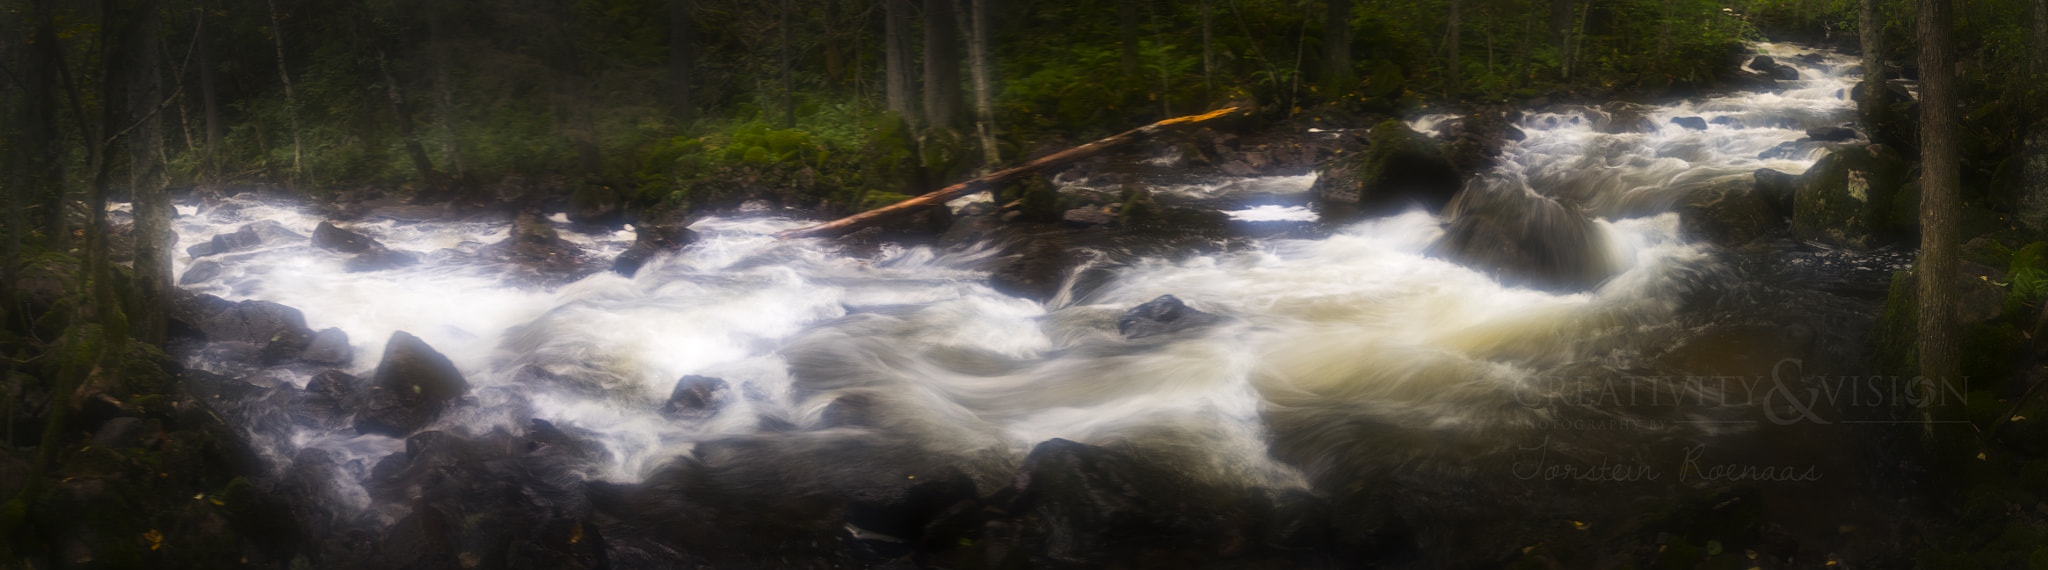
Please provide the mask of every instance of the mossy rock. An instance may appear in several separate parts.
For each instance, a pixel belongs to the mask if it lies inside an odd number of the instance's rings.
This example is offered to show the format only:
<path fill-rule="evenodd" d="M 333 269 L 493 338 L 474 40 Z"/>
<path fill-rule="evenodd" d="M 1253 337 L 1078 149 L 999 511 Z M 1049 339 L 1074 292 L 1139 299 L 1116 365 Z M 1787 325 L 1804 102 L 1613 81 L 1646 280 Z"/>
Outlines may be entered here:
<path fill-rule="evenodd" d="M 1354 162 L 1359 184 L 1355 189 L 1327 186 L 1316 197 L 1326 209 L 1352 207 L 1368 215 L 1390 214 L 1412 205 L 1420 205 L 1433 212 L 1439 211 L 1455 196 L 1462 186 L 1461 176 L 1434 141 L 1400 121 L 1390 120 L 1374 126 L 1369 137 L 1369 146 L 1364 152 L 1337 160 Z M 1345 169 L 1343 165 L 1328 165 L 1329 169 Z"/>
<path fill-rule="evenodd" d="M 1681 232 L 1689 238 L 1700 239 L 1725 246 L 1732 246 L 1746 243 L 1782 227 L 1783 219 L 1767 198 L 1751 183 L 1741 180 L 1731 180 L 1705 186 L 1694 191 L 1677 207 L 1681 217 Z"/>
<path fill-rule="evenodd" d="M 1122 202 L 1117 213 L 1117 221 L 1120 226 L 1127 227 L 1157 222 L 1160 218 L 1160 208 L 1153 199 L 1151 193 L 1142 187 L 1130 186 L 1125 189 L 1122 198 Z"/>
<path fill-rule="evenodd" d="M 1802 176 L 1802 185 L 1794 199 L 1793 228 L 1800 236 L 1839 246 L 1861 249 L 1870 249 L 1895 242 L 1905 230 L 1896 226 L 1893 211 L 1897 193 L 1902 185 L 1909 166 L 1898 153 L 1882 145 L 1839 149 L 1822 158 Z"/>

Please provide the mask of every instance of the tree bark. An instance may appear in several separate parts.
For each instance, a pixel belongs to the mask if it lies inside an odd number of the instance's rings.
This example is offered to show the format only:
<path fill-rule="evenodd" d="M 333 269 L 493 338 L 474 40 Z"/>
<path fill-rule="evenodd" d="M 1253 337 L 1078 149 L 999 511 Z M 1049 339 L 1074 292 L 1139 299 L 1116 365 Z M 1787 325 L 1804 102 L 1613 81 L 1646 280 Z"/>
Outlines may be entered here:
<path fill-rule="evenodd" d="M 970 0 L 970 9 L 963 12 L 965 21 L 961 27 L 967 32 L 970 67 L 973 85 L 976 125 L 984 155 L 985 168 L 993 168 L 1002 162 L 995 137 L 996 127 L 992 105 L 991 64 L 989 55 L 988 0 Z"/>
<path fill-rule="evenodd" d="M 885 95 L 889 110 L 898 113 L 914 130 L 923 123 L 912 77 L 912 45 L 910 41 L 911 26 L 910 19 L 912 9 L 909 0 L 886 0 L 885 29 L 884 37 L 885 49 Z"/>
<path fill-rule="evenodd" d="M 1323 34 L 1325 51 L 1324 82 L 1325 95 L 1328 99 L 1335 100 L 1348 93 L 1357 84 L 1351 59 L 1352 40 L 1351 21 L 1351 0 L 1326 0 L 1325 28 Z"/>
<path fill-rule="evenodd" d="M 30 78 L 30 93 L 25 101 L 24 139 L 31 142 L 44 141 L 42 145 L 27 147 L 29 183 L 23 187 L 40 194 L 44 247 L 50 251 L 65 252 L 71 249 L 71 229 L 67 212 L 70 202 L 62 170 L 64 159 L 63 142 L 59 137 L 55 112 L 59 103 L 54 95 L 59 86 L 59 75 L 64 73 L 61 47 L 55 33 L 53 0 L 39 0 L 33 3 L 37 19 L 35 40 L 30 58 L 33 68 L 26 73 Z M 74 98 L 73 113 L 80 113 Z"/>
<path fill-rule="evenodd" d="M 61 178 L 62 147 L 57 134 L 55 110 L 58 104 L 55 96 L 57 55 L 54 34 L 46 16 L 47 1 L 31 4 L 29 18 L 33 43 L 25 42 L 16 79 L 21 82 L 19 97 L 11 110 L 10 128 L 0 132 L 11 135 L 8 147 L 12 149 L 3 156 L 9 188 L 5 191 L 8 229 L 7 264 L 0 271 L 0 301 L 7 317 L 18 323 L 24 315 L 18 314 L 13 287 L 28 223 L 26 212 L 31 204 L 41 200 L 46 209 L 61 200 Z M 44 227 L 47 232 L 53 222 L 62 223 L 62 216 L 46 216 Z"/>
<path fill-rule="evenodd" d="M 1918 37 L 1922 95 L 1921 112 L 1922 197 L 1920 206 L 1921 250 L 1917 267 L 1919 312 L 1918 319 L 1920 374 L 1936 382 L 1960 381 L 1959 344 L 1956 307 L 1960 169 L 1957 139 L 1957 81 L 1955 72 L 1949 0 L 1919 0 Z"/>
<path fill-rule="evenodd" d="M 691 82 L 694 76 L 694 32 L 692 0 L 670 0 L 670 39 L 669 68 L 672 85 L 671 102 L 673 115 L 679 125 L 686 124 L 695 117 L 691 96 Z"/>
<path fill-rule="evenodd" d="M 1449 9 L 1447 29 L 1448 41 L 1448 62 L 1447 77 L 1450 93 L 1454 98 L 1461 89 L 1460 64 L 1460 18 L 1461 12 L 1459 0 L 1449 0 Z"/>
<path fill-rule="evenodd" d="M 390 72 L 385 53 L 379 45 L 375 48 L 378 68 L 383 77 L 388 107 L 393 116 L 404 148 L 423 184 L 430 188 L 436 188 L 442 185 L 441 176 L 435 170 L 416 133 L 413 120 L 406 106 L 402 92 L 394 75 Z"/>
<path fill-rule="evenodd" d="M 1575 0 L 1550 0 L 1550 38 L 1552 46 L 1560 64 L 1564 62 L 1567 56 L 1574 20 L 1572 12 L 1575 5 Z"/>
<path fill-rule="evenodd" d="M 2048 97 L 2048 0 L 2031 0 L 2031 36 L 2029 55 L 2031 73 L 2029 85 L 2031 96 L 2024 98 L 2030 105 L 2028 126 L 2023 134 L 2022 174 L 2024 187 L 2022 191 L 2019 217 L 2022 222 L 2036 231 L 2048 231 L 2048 101 L 2042 100 Z"/>
<path fill-rule="evenodd" d="M 208 45 L 205 10 L 196 10 L 198 22 L 195 26 L 195 34 L 200 35 L 197 39 L 197 53 L 204 120 L 205 138 L 204 171 L 208 178 L 217 176 L 221 167 L 220 162 L 219 151 L 222 141 L 222 123 L 216 91 L 216 74 Z"/>
<path fill-rule="evenodd" d="M 272 33 L 276 50 L 276 59 L 285 97 L 287 114 L 292 132 L 293 148 L 293 174 L 290 182 L 295 185 L 305 176 L 303 168 L 303 144 L 295 97 L 287 65 L 280 16 L 276 6 L 276 0 L 267 0 L 272 24 Z"/>
<path fill-rule="evenodd" d="M 172 279 L 172 253 L 176 236 L 171 227 L 171 212 L 162 148 L 163 134 L 161 113 L 156 112 L 164 97 L 158 48 L 161 22 L 156 10 L 147 8 L 134 15 L 139 18 L 130 48 L 130 71 L 127 78 L 126 121 L 136 124 L 128 139 L 130 177 L 129 182 L 133 198 L 135 258 L 133 262 L 137 313 L 132 318 L 135 337 L 149 343 L 161 343 L 165 332 L 164 309 L 171 303 Z"/>
<path fill-rule="evenodd" d="M 961 109 L 961 83 L 959 75 L 958 30 L 953 11 L 956 0 L 925 0 L 924 21 L 924 72 L 925 106 L 929 126 L 956 129 L 963 124 Z"/>
<path fill-rule="evenodd" d="M 1232 107 L 1197 115 L 1168 119 L 1069 149 L 982 177 L 956 184 L 894 204 L 825 223 L 778 233 L 777 238 L 826 237 L 840 235 L 889 220 L 923 206 L 943 204 L 954 199 L 1001 186 L 1027 175 L 1079 161 L 1171 129 L 1188 128 L 1239 114 L 1240 108 Z"/>
<path fill-rule="evenodd" d="M 1121 49 L 1121 68 L 1125 79 L 1137 78 L 1140 64 L 1137 30 L 1137 16 L 1135 0 L 1118 0 L 1119 30 L 1119 41 Z"/>
<path fill-rule="evenodd" d="M 1885 72 L 1882 66 L 1881 49 L 1883 23 L 1878 8 L 1879 0 L 1860 0 L 1858 18 L 1859 41 L 1862 54 L 1861 64 L 1866 80 L 1875 79 L 1881 82 L 1884 78 Z M 1870 93 L 1867 86 L 1866 94 Z"/>

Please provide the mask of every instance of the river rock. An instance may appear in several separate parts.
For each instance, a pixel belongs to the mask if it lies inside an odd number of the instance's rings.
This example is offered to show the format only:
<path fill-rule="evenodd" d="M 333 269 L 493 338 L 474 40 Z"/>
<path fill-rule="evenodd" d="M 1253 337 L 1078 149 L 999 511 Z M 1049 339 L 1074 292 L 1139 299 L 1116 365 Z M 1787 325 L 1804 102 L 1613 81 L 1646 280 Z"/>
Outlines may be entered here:
<path fill-rule="evenodd" d="M 302 313 L 297 309 L 271 302 L 255 300 L 229 302 L 214 296 L 203 294 L 180 300 L 173 312 L 172 319 L 180 324 L 180 328 L 211 342 L 240 342 L 255 345 L 264 364 L 276 364 L 298 356 L 310 342 L 312 331 L 307 327 Z"/>
<path fill-rule="evenodd" d="M 1788 65 L 1777 63 L 1772 57 L 1765 55 L 1759 55 L 1749 63 L 1749 68 L 1765 74 L 1776 80 L 1799 80 L 1798 70 Z"/>
<path fill-rule="evenodd" d="M 355 426 L 359 432 L 401 437 L 429 424 L 455 400 L 467 393 L 469 385 L 450 360 L 410 333 L 398 330 L 389 340 L 362 409 L 358 414 Z"/>
<path fill-rule="evenodd" d="M 382 244 L 371 238 L 336 226 L 330 222 L 323 221 L 316 227 L 311 239 L 313 245 L 322 249 L 344 253 L 359 253 L 384 248 Z"/>
<path fill-rule="evenodd" d="M 1919 143 L 1919 104 L 1909 91 L 1897 84 L 1875 79 L 1868 79 L 1851 89 L 1851 97 L 1857 102 L 1858 124 L 1863 128 L 1870 142 L 1899 150 L 1904 156 L 1916 156 Z"/>
<path fill-rule="evenodd" d="M 571 222 L 579 224 L 606 225 L 616 223 L 622 210 L 623 202 L 617 191 L 605 185 L 586 183 L 571 192 L 568 199 L 566 216 Z"/>
<path fill-rule="evenodd" d="M 1163 295 L 1153 300 L 1136 306 L 1122 314 L 1117 321 L 1118 332 L 1128 339 L 1136 339 L 1205 327 L 1221 322 L 1222 317 L 1193 309 L 1172 295 Z"/>
<path fill-rule="evenodd" d="M 642 221 L 634 225 L 636 242 L 614 259 L 611 270 L 627 277 L 632 277 L 649 260 L 660 253 L 678 251 L 697 240 L 697 234 L 687 228 L 679 213 Z"/>
<path fill-rule="evenodd" d="M 344 427 L 358 402 L 363 387 L 361 379 L 337 370 L 326 370 L 309 379 L 304 389 L 295 393 L 291 406 L 291 415 L 301 425 L 329 429 Z"/>
<path fill-rule="evenodd" d="M 1671 123 L 1687 129 L 1704 131 L 1708 129 L 1708 124 L 1706 120 L 1700 117 L 1675 117 L 1670 120 Z"/>
<path fill-rule="evenodd" d="M 729 391 L 727 382 L 721 379 L 695 375 L 687 375 L 679 379 L 669 398 L 660 411 L 662 416 L 672 418 L 689 418 L 704 417 L 716 412 L 718 408 L 724 404 Z"/>
<path fill-rule="evenodd" d="M 545 280 L 571 280 L 585 275 L 594 270 L 578 246 L 562 238 L 536 211 L 526 211 L 515 216 L 511 234 L 508 238 L 485 248 L 486 257 L 492 260 L 517 264 L 529 269 Z"/>
<path fill-rule="evenodd" d="M 1772 169 L 1765 168 L 1753 171 L 1754 188 L 1782 216 L 1791 216 L 1793 211 L 1792 205 L 1801 183 L 1801 177 Z"/>
<path fill-rule="evenodd" d="M 1470 174 L 1486 171 L 1492 167 L 1508 141 L 1518 141 L 1526 139 L 1526 134 L 1512 124 L 1519 116 L 1519 112 L 1509 108 L 1488 108 L 1480 109 L 1439 126 L 1439 131 L 1447 142 L 1443 147 L 1443 152 L 1448 160 L 1462 173 Z"/>
<path fill-rule="evenodd" d="M 1749 242 L 1783 226 L 1784 218 L 1752 181 L 1731 180 L 1706 186 L 1693 191 L 1677 207 L 1681 221 L 1681 233 L 1689 238 L 1703 240 L 1725 246 L 1734 246 Z"/>
<path fill-rule="evenodd" d="M 1597 132 L 1612 134 L 1651 133 L 1659 131 L 1659 126 L 1648 116 L 1656 107 L 1623 101 L 1612 101 L 1600 106 L 1601 113 L 1595 115 L 1594 127 Z"/>
<path fill-rule="evenodd" d="M 1065 211 L 1062 215 L 1062 223 L 1084 227 L 1108 224 L 1117 220 L 1117 215 L 1101 208 L 1077 208 Z"/>
<path fill-rule="evenodd" d="M 180 285 L 190 285 L 212 280 L 222 275 L 224 271 L 223 266 L 211 260 L 200 260 L 190 265 L 183 275 L 182 274 L 179 281 Z"/>
<path fill-rule="evenodd" d="M 386 249 L 380 246 L 354 255 L 348 258 L 344 265 L 346 270 L 353 273 L 382 271 L 419 264 L 422 256 L 414 252 Z"/>
<path fill-rule="evenodd" d="M 299 358 L 304 361 L 323 364 L 345 364 L 350 362 L 353 356 L 352 347 L 345 332 L 337 328 L 326 328 L 314 334 L 305 350 L 301 352 Z"/>
<path fill-rule="evenodd" d="M 1330 214 L 1351 210 L 1367 215 L 1391 214 L 1411 205 L 1419 204 L 1432 211 L 1440 210 L 1456 193 L 1462 184 L 1459 171 L 1427 137 L 1410 129 L 1404 122 L 1389 120 L 1373 127 L 1368 148 L 1363 153 L 1337 158 L 1335 162 L 1352 164 L 1326 164 L 1324 170 L 1355 170 L 1356 185 L 1345 184 L 1354 177 L 1347 174 L 1336 176 L 1332 184 L 1316 184 L 1316 198 L 1327 219 L 1342 217 Z"/>
<path fill-rule="evenodd" d="M 1579 209 L 1519 188 L 1476 187 L 1464 193 L 1446 209 L 1449 222 L 1444 235 L 1427 249 L 1429 255 L 1445 258 L 1489 274 L 1510 286 L 1524 285 L 1553 290 L 1585 290 L 1603 282 L 1613 271 L 1598 227 Z"/>
<path fill-rule="evenodd" d="M 989 283 L 992 288 L 1009 295 L 1041 302 L 1049 301 L 1057 294 L 1072 261 L 1066 239 L 1056 234 L 1026 237 L 1018 253 L 1002 262 L 990 275 Z"/>
<path fill-rule="evenodd" d="M 1895 241 L 1902 229 L 1893 226 L 1891 213 L 1895 193 L 1903 183 L 1909 165 L 1895 152 L 1881 145 L 1841 148 L 1823 157 L 1801 177 L 1801 185 L 1794 201 L 1793 226 L 1795 233 L 1805 238 L 1819 240 L 1833 245 L 1863 249 L 1873 248 Z"/>
<path fill-rule="evenodd" d="M 1806 134 L 1811 140 L 1826 142 L 1837 142 L 1850 140 L 1856 138 L 1857 134 L 1855 130 L 1847 127 L 1835 126 L 1825 126 L 1807 129 Z"/>
<path fill-rule="evenodd" d="M 143 447 L 152 434 L 146 422 L 142 418 L 126 417 L 118 417 L 107 421 L 94 434 L 91 440 L 93 446 L 105 448 Z"/>

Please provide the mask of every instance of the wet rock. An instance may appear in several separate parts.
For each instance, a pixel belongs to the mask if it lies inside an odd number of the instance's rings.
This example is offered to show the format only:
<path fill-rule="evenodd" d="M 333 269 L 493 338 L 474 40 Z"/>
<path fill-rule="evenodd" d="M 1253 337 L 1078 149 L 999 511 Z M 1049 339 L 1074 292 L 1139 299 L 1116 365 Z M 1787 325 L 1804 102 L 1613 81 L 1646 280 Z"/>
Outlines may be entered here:
<path fill-rule="evenodd" d="M 1172 295 L 1164 295 L 1132 308 L 1121 315 L 1117 322 L 1118 332 L 1128 339 L 1136 339 L 1205 327 L 1221 322 L 1222 317 L 1193 309 Z"/>
<path fill-rule="evenodd" d="M 1689 238 L 1703 240 L 1725 246 L 1734 246 L 1749 242 L 1783 226 L 1783 217 L 1750 181 L 1734 180 L 1710 185 L 1694 191 L 1680 203 L 1677 209 L 1681 217 L 1681 233 Z"/>
<path fill-rule="evenodd" d="M 211 260 L 200 260 L 190 265 L 179 281 L 180 285 L 189 285 L 212 280 L 221 276 L 224 271 L 223 266 Z"/>
<path fill-rule="evenodd" d="M 291 413 L 294 419 L 303 425 L 325 428 L 343 427 L 362 394 L 362 380 L 338 370 L 326 370 L 309 379 L 304 389 L 293 396 Z"/>
<path fill-rule="evenodd" d="M 1833 245 L 1865 249 L 1881 246 L 1895 240 L 1902 231 L 1892 223 L 1893 196 L 1903 183 L 1908 165 L 1898 154 L 1881 145 L 1840 149 L 1823 157 L 1801 177 L 1801 185 L 1794 201 L 1793 228 L 1801 237 L 1823 241 Z"/>
<path fill-rule="evenodd" d="M 1706 120 L 1700 117 L 1675 117 L 1670 120 L 1671 123 L 1687 129 L 1704 131 L 1708 129 L 1708 124 Z M 1726 117 L 1717 117 L 1718 120 Z"/>
<path fill-rule="evenodd" d="M 1778 88 L 1777 81 L 1768 74 L 1759 72 L 1737 69 L 1729 72 L 1722 79 L 1735 88 L 1760 91 L 1772 91 Z"/>
<path fill-rule="evenodd" d="M 121 448 L 146 446 L 146 438 L 152 435 L 146 422 L 140 418 L 128 417 L 117 417 L 106 422 L 92 437 L 90 445 L 103 448 Z"/>
<path fill-rule="evenodd" d="M 1753 174 L 1755 191 L 1768 201 L 1779 215 L 1789 217 L 1793 212 L 1792 204 L 1801 182 L 1799 176 L 1771 169 L 1757 169 Z"/>
<path fill-rule="evenodd" d="M 1447 142 L 1443 145 L 1443 151 L 1449 161 L 1462 173 L 1478 173 L 1491 168 L 1507 142 L 1524 140 L 1527 135 L 1512 125 L 1520 116 L 1519 111 L 1509 108 L 1490 108 L 1483 108 L 1452 121 L 1448 121 L 1438 129 Z"/>
<path fill-rule="evenodd" d="M 1115 450 L 1053 438 L 1034 447 L 1014 479 L 1015 499 L 1004 511 L 1029 514 L 1032 518 L 1019 530 L 1019 546 L 1045 557 L 1038 565 L 1064 560 L 1084 566 L 1125 566 L 1141 560 L 1155 560 L 1168 549 L 1182 556 L 1213 557 L 1227 553 L 1242 556 L 1272 539 L 1273 507 L 1248 490 L 1201 484 L 1169 465 L 1143 460 Z"/>
<path fill-rule="evenodd" d="M 617 223 L 622 210 L 623 202 L 618 192 L 607 186 L 596 184 L 583 184 L 569 194 L 566 216 L 573 224 L 607 225 Z"/>
<path fill-rule="evenodd" d="M 1837 142 L 1850 140 L 1856 138 L 1857 134 L 1855 130 L 1847 127 L 1835 126 L 1825 126 L 1807 129 L 1806 134 L 1811 140 L 1826 142 Z"/>
<path fill-rule="evenodd" d="M 294 308 L 266 301 L 229 302 L 211 295 L 198 295 L 180 299 L 172 314 L 177 329 L 212 342 L 242 342 L 258 347 L 262 363 L 267 365 L 279 363 L 298 356 L 310 342 L 312 331 L 306 326 L 302 312 Z"/>
<path fill-rule="evenodd" d="M 335 226 L 331 222 L 323 221 L 316 227 L 311 239 L 313 245 L 322 249 L 344 253 L 361 253 L 375 249 L 383 249 L 383 245 L 372 238 Z"/>
<path fill-rule="evenodd" d="M 721 379 L 695 375 L 687 375 L 679 379 L 669 398 L 659 412 L 665 417 L 674 418 L 687 418 L 704 417 L 716 412 L 718 408 L 724 404 L 729 392 L 727 383 Z"/>
<path fill-rule="evenodd" d="M 1788 65 L 1777 63 L 1771 56 L 1761 55 L 1753 59 L 1749 64 L 1749 68 L 1765 74 L 1776 80 L 1799 80 L 1798 70 Z"/>
<path fill-rule="evenodd" d="M 356 273 L 382 271 L 415 265 L 421 262 L 421 256 L 414 252 L 386 249 L 379 247 L 351 256 L 344 264 L 346 271 Z"/>
<path fill-rule="evenodd" d="M 298 358 L 305 361 L 323 364 L 345 364 L 351 361 L 353 356 L 352 347 L 345 332 L 337 328 L 326 328 L 314 334 L 305 349 Z"/>
<path fill-rule="evenodd" d="M 1811 147 L 1809 141 L 1803 140 L 1782 142 L 1758 154 L 1759 160 L 1784 159 L 1795 159 L 1803 157 Z"/>
<path fill-rule="evenodd" d="M 1739 128 L 1742 126 L 1742 120 L 1729 116 L 1717 116 L 1707 122 L 1710 124 L 1717 125 L 1731 126 Z"/>
<path fill-rule="evenodd" d="M 1055 234 L 1034 236 L 1026 238 L 1018 254 L 1004 261 L 989 276 L 990 286 L 1000 292 L 1014 296 L 1041 302 L 1049 301 L 1057 294 L 1072 261 L 1066 239 Z"/>
<path fill-rule="evenodd" d="M 1101 208 L 1078 208 L 1068 210 L 1062 214 L 1061 221 L 1069 225 L 1086 226 L 1104 225 L 1116 221 L 1117 215 Z"/>
<path fill-rule="evenodd" d="M 1556 290 L 1581 290 L 1595 287 L 1613 273 L 1599 229 L 1579 209 L 1519 188 L 1476 187 L 1463 194 L 1446 209 L 1450 220 L 1444 236 L 1428 248 L 1428 254 L 1451 260 L 1494 276 L 1504 284 Z"/>
<path fill-rule="evenodd" d="M 362 409 L 358 414 L 355 426 L 359 432 L 401 437 L 429 424 L 455 400 L 467 393 L 469 386 L 452 362 L 415 336 L 399 330 L 389 340 Z"/>
<path fill-rule="evenodd" d="M 384 533 L 374 548 L 380 563 L 366 567 L 456 568 L 470 566 L 486 568 L 606 568 L 606 541 L 601 528 L 588 518 L 591 511 L 584 488 L 593 464 L 607 457 L 592 440 L 536 419 L 522 436 L 496 430 L 472 439 L 441 431 L 422 432 L 405 439 L 405 453 L 389 455 L 373 468 L 364 488 L 381 508 L 405 514 Z"/>
<path fill-rule="evenodd" d="M 1325 165 L 1324 170 L 1352 170 L 1356 172 L 1357 186 L 1335 183 L 1326 185 L 1318 184 L 1316 199 L 1326 218 L 1349 217 L 1329 215 L 1350 211 L 1366 215 L 1381 215 L 1394 213 L 1406 207 L 1419 204 L 1432 211 L 1440 210 L 1458 191 L 1462 183 L 1459 171 L 1428 138 L 1410 129 L 1405 123 L 1389 120 L 1373 127 L 1369 146 L 1365 152 L 1334 160 L 1353 164 Z M 1348 175 L 1339 175 L 1340 180 L 1352 178 Z"/>
<path fill-rule="evenodd" d="M 696 241 L 697 237 L 678 212 L 640 221 L 634 225 L 636 237 L 635 243 L 614 259 L 611 270 L 631 278 L 648 260 L 661 253 L 678 251 Z"/>
<path fill-rule="evenodd" d="M 1919 106 L 1913 95 L 1900 85 L 1875 79 L 1868 79 L 1851 89 L 1851 97 L 1857 102 L 1858 116 L 1857 124 L 1863 128 L 1870 142 L 1897 149 L 1906 156 L 1916 155 L 1919 142 Z"/>
<path fill-rule="evenodd" d="M 1596 115 L 1594 126 L 1596 131 L 1611 134 L 1650 133 L 1659 131 L 1660 127 L 1648 115 L 1656 109 L 1650 106 L 1622 101 L 1612 101 L 1600 106 L 1601 114 Z"/>

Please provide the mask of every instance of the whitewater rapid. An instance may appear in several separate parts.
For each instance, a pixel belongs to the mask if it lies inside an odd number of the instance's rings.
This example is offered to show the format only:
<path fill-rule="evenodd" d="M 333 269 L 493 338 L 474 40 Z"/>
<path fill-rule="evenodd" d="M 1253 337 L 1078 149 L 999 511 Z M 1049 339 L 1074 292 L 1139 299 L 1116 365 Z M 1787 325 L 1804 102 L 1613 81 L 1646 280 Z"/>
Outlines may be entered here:
<path fill-rule="evenodd" d="M 1831 53 L 1812 63 L 1788 57 L 1813 51 L 1788 45 L 1758 45 L 1805 76 L 1776 93 L 1741 93 L 1657 106 L 1649 115 L 1658 132 L 1598 134 L 1583 112 L 1531 112 L 1519 124 L 1529 138 L 1508 145 L 1492 179 L 1565 200 L 1594 214 L 1618 274 L 1590 292 L 1560 293 L 1505 286 L 1491 276 L 1424 253 L 1443 232 L 1439 218 L 1420 210 L 1339 227 L 1316 239 L 1265 239 L 1225 251 L 1142 258 L 1118 265 L 1105 285 L 1061 294 L 1049 305 L 1004 295 L 986 283 L 1001 245 L 887 247 L 859 258 L 826 239 L 777 240 L 770 234 L 810 223 L 769 214 L 696 219 L 697 242 L 651 261 L 631 278 L 604 271 L 552 289 L 510 279 L 478 250 L 509 236 L 509 221 L 417 221 L 372 217 L 340 224 L 395 249 L 423 254 L 422 264 L 380 272 L 348 273 L 342 256 L 300 242 L 214 256 L 223 274 L 184 287 L 232 300 L 264 299 L 301 309 L 310 328 L 346 331 L 355 352 L 345 372 L 368 377 L 393 331 L 409 331 L 449 357 L 473 385 L 471 399 L 429 427 L 477 434 L 539 419 L 595 436 L 611 454 L 600 479 L 637 482 L 700 442 L 760 432 L 767 424 L 819 429 L 833 400 L 859 393 L 887 424 L 886 436 L 1001 473 L 1034 445 L 1052 438 L 1162 450 L 1201 476 L 1271 487 L 1305 487 L 1326 463 L 1302 453 L 1348 453 L 1336 424 L 1359 420 L 1466 442 L 1585 414 L 1626 418 L 1649 412 L 1527 406 L 1556 385 L 1534 380 L 1583 367 L 1660 367 L 1654 357 L 1691 332 L 1675 319 L 1685 297 L 1727 273 L 1712 246 L 1685 240 L 1670 206 L 1689 188 L 1770 168 L 1797 174 L 1813 164 L 1820 146 L 1764 160 L 1758 154 L 1849 118 L 1853 63 Z M 264 219 L 306 236 L 324 219 L 307 206 L 251 193 L 208 206 L 179 206 L 177 250 Z M 1312 175 L 1211 181 L 1157 188 L 1161 194 L 1199 199 L 1248 198 L 1230 217 L 1245 223 L 1315 220 L 1309 208 L 1257 199 L 1301 194 L 1314 181 Z M 1220 327 L 1128 341 L 1116 333 L 1116 316 L 1133 306 L 1169 294 L 1226 319 Z M 280 445 L 331 450 L 358 475 L 404 442 L 383 436 L 299 428 Z M 686 374 L 724 379 L 734 396 L 716 414 L 701 420 L 664 419 L 657 409 Z M 631 229 L 587 233 L 555 219 L 560 234 L 605 260 L 632 244 Z M 305 387 L 309 374 L 279 367 L 250 374 L 252 384 Z M 1376 454 L 1428 453 L 1426 441 L 1384 442 Z M 1670 123 L 1671 117 L 1729 118 L 1695 132 Z M 200 355 L 189 357 L 200 368 L 229 369 Z M 1680 411 L 1671 418 L 1708 417 L 1720 411 Z M 181 275 L 197 261 L 181 253 L 175 263 Z M 548 371 L 551 381 L 521 373 L 529 365 Z"/>

